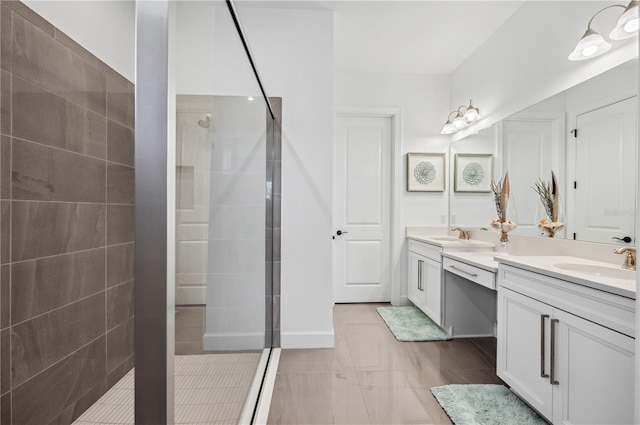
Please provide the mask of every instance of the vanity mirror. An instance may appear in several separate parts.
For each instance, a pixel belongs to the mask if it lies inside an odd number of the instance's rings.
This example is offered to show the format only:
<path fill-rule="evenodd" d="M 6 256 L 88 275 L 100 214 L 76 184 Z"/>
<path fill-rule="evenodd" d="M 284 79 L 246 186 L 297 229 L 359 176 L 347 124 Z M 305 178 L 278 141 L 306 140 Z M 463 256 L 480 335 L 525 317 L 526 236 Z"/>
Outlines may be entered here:
<path fill-rule="evenodd" d="M 540 198 L 533 188 L 537 180 L 550 181 L 552 169 L 557 177 L 565 227 L 554 237 L 623 245 L 635 245 L 635 199 L 637 175 L 636 162 L 638 112 L 637 105 L 638 81 L 638 62 L 636 58 L 513 115 L 506 119 L 450 145 L 450 181 L 456 181 L 456 157 L 493 154 L 494 179 L 509 171 L 512 195 L 517 203 L 520 224 L 514 233 L 543 236 L 538 224 L 543 214 Z M 450 225 L 464 227 L 488 227 L 492 202 L 491 193 L 456 191 L 453 187 L 450 191 Z"/>

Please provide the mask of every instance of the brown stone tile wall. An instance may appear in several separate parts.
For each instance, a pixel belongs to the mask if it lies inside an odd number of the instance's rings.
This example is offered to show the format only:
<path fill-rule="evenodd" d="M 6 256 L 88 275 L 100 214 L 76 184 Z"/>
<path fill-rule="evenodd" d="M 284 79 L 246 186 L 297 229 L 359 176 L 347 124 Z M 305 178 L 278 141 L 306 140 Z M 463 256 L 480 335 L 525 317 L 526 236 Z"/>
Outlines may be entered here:
<path fill-rule="evenodd" d="M 0 424 L 30 425 L 70 424 L 134 365 L 133 330 L 134 304 L 134 87 L 131 83 L 20 2 L 1 0 L 0 9 Z"/>

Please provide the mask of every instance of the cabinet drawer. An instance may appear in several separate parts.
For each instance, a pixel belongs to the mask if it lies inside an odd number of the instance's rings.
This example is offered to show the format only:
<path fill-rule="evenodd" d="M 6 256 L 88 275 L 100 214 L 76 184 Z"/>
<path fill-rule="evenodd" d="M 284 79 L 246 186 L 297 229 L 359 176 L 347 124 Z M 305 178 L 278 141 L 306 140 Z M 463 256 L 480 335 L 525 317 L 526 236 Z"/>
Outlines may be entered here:
<path fill-rule="evenodd" d="M 487 288 L 494 290 L 496 289 L 496 275 L 492 272 L 449 258 L 443 258 L 443 270 L 453 273 Z"/>
<path fill-rule="evenodd" d="M 555 307 L 621 333 L 635 339 L 635 300 L 612 294 L 563 280 L 550 277 L 508 265 L 500 264 L 498 274 L 498 283 L 500 288 L 506 288 Z"/>
<path fill-rule="evenodd" d="M 408 250 L 415 253 L 438 262 L 442 262 L 442 256 L 441 258 L 442 248 L 440 247 L 412 240 L 408 240 Z"/>

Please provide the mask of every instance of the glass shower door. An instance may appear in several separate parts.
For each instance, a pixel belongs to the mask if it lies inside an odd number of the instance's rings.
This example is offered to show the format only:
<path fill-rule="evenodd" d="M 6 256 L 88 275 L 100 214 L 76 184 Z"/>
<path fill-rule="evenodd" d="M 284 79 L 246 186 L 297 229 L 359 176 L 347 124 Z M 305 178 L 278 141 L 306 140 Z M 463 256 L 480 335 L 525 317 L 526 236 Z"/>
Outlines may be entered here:
<path fill-rule="evenodd" d="M 251 416 L 255 402 L 249 395 L 253 383 L 262 376 L 259 367 L 265 348 L 271 348 L 271 302 L 270 293 L 272 262 L 271 236 L 272 206 L 267 177 L 267 133 L 269 117 L 264 102 L 247 96 L 178 95 L 176 121 L 176 256 L 176 423 L 205 419 L 239 422 L 243 414 Z"/>

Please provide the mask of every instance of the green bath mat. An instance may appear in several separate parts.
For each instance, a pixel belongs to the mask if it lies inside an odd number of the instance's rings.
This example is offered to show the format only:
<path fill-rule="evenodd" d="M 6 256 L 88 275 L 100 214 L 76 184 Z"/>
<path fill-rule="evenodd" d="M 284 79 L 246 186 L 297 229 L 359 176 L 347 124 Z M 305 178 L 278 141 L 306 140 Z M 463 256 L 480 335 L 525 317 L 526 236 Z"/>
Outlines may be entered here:
<path fill-rule="evenodd" d="M 432 393 L 440 405 L 455 425 L 546 425 L 547 423 L 535 412 L 507 388 L 501 385 L 475 384 L 456 384 L 430 388 Z"/>
<path fill-rule="evenodd" d="M 452 339 L 443 331 L 417 307 L 409 306 L 407 307 L 379 307 L 376 309 L 398 341 L 440 341 Z"/>

